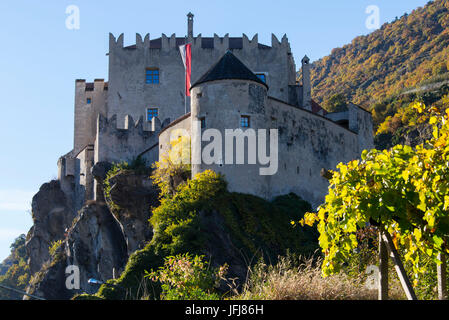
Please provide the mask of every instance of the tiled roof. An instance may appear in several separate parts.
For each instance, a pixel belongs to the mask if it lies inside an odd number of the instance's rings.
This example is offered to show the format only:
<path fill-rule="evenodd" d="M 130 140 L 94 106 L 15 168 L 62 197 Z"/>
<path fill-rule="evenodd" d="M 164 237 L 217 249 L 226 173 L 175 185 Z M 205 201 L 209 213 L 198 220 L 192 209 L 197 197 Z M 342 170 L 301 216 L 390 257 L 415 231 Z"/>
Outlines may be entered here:
<path fill-rule="evenodd" d="M 322 109 L 323 113 L 321 114 L 326 115 L 327 113 L 328 112 L 324 109 L 316 102 L 312 99 L 311 102 L 311 108 L 313 113 L 317 113 L 321 111 Z"/>

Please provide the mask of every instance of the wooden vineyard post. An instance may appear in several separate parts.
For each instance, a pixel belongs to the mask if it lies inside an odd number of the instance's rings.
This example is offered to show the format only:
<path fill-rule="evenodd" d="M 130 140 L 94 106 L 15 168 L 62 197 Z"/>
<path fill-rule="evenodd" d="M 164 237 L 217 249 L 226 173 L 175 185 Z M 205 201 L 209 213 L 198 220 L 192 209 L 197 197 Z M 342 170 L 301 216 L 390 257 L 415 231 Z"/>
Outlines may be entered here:
<path fill-rule="evenodd" d="M 442 262 L 441 264 L 437 265 L 437 272 L 438 292 L 438 299 L 441 300 L 447 300 L 448 296 L 447 295 L 447 285 L 446 280 L 447 282 L 446 262 L 446 258 L 444 254 L 439 253 L 438 255 L 438 259 Z"/>
<path fill-rule="evenodd" d="M 400 257 L 388 232 L 389 231 L 381 230 L 382 238 L 385 243 L 387 247 L 391 257 L 395 265 L 395 269 L 397 273 L 402 286 L 408 299 L 411 300 L 417 300 L 417 298 L 411 283 L 406 273 L 402 263 Z"/>
<path fill-rule="evenodd" d="M 378 289 L 378 300 L 388 300 L 388 252 L 387 247 L 385 243 L 382 238 L 382 232 L 379 228 L 379 266 Z"/>

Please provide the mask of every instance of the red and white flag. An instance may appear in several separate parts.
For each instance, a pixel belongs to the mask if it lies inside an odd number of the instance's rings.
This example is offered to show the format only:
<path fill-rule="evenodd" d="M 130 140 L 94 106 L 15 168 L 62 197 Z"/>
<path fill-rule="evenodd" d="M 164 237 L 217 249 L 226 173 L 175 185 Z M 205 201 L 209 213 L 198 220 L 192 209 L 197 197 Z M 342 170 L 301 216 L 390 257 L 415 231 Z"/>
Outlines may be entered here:
<path fill-rule="evenodd" d="M 186 45 L 179 46 L 179 48 L 181 55 L 185 68 L 185 88 L 186 96 L 190 96 L 190 92 L 189 91 L 191 83 L 190 84 L 191 74 L 191 44 L 184 44 Z"/>

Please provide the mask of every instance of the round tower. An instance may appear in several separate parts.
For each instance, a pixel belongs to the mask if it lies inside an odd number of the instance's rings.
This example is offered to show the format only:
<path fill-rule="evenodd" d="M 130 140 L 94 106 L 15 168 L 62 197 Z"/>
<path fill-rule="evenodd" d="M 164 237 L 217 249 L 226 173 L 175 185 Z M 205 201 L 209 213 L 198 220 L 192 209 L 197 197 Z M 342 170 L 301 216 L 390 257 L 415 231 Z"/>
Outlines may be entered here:
<path fill-rule="evenodd" d="M 237 190 L 239 185 L 243 185 L 258 188 L 257 192 L 266 187 L 260 179 L 265 179 L 267 176 L 260 176 L 257 149 L 259 129 L 269 129 L 267 118 L 265 114 L 267 99 L 268 86 L 252 72 L 229 51 L 222 58 L 191 87 L 192 155 L 192 175 L 210 169 L 224 174 L 230 191 Z M 267 131 L 265 141 L 270 139 Z M 252 193 L 249 189 L 248 193 Z"/>

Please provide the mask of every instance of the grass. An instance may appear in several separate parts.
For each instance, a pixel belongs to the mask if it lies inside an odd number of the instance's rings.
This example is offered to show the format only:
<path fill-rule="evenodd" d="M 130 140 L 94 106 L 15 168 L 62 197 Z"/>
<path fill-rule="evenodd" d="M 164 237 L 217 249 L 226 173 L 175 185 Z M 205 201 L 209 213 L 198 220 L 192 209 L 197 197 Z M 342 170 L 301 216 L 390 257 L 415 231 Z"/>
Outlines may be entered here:
<path fill-rule="evenodd" d="M 350 276 L 342 272 L 334 275 L 323 278 L 321 274 L 321 260 L 300 258 L 296 261 L 289 257 L 281 257 L 276 265 L 272 266 L 268 266 L 263 263 L 259 263 L 253 268 L 249 269 L 250 275 L 240 294 L 234 289 L 230 299 L 243 300 L 377 300 L 378 296 L 377 290 L 373 289 L 368 289 L 365 285 L 366 275 Z M 390 299 L 396 300 L 404 298 L 400 288 L 396 282 L 390 287 Z"/>

